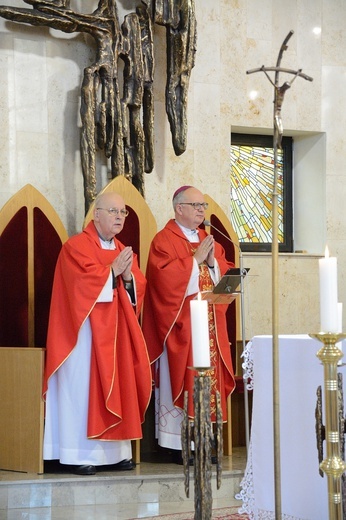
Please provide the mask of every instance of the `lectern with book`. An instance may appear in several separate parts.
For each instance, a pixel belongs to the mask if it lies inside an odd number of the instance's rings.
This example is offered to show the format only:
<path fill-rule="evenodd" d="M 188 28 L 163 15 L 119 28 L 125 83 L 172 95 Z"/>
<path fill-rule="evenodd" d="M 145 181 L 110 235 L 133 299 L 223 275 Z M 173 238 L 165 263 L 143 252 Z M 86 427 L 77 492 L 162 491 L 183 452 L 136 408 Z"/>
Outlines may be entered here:
<path fill-rule="evenodd" d="M 250 268 L 246 268 L 242 270 L 238 268 L 230 268 L 221 278 L 215 287 L 210 291 L 201 291 L 201 299 L 206 300 L 210 303 L 217 304 L 229 304 L 233 302 L 240 292 L 238 289 L 241 283 L 242 277 L 246 276 L 246 275 Z"/>

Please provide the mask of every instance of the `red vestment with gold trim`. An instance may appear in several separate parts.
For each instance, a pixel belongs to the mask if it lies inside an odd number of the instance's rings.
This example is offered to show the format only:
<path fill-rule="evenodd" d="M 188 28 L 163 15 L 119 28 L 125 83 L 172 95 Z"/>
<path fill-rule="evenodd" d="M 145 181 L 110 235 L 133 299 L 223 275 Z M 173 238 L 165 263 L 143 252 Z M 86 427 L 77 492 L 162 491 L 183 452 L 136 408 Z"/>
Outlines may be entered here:
<path fill-rule="evenodd" d="M 183 408 L 184 393 L 187 389 L 189 395 L 189 416 L 193 418 L 193 388 L 195 372 L 189 369 L 192 365 L 191 328 L 190 321 L 190 302 L 196 295 L 186 295 L 193 267 L 193 254 L 197 244 L 190 243 L 173 219 L 155 236 L 151 245 L 146 274 L 148 285 L 145 297 L 143 319 L 143 332 L 147 343 L 150 360 L 153 364 L 161 355 L 165 344 L 167 349 L 173 401 L 176 406 Z M 211 355 L 211 365 L 215 368 L 211 374 L 212 390 L 211 403 L 212 421 L 215 421 L 215 388 L 220 392 L 224 422 L 227 419 L 226 399 L 233 390 L 235 385 L 230 346 L 227 332 L 226 315 L 228 305 L 222 304 L 208 305 Z M 217 260 L 222 275 L 234 264 L 226 260 L 224 250 L 221 245 L 215 242 L 215 257 Z M 200 290 L 212 289 L 212 282 L 207 266 L 200 268 Z M 208 234 L 200 228 L 199 235 L 201 242 Z"/>
<path fill-rule="evenodd" d="M 125 246 L 115 238 L 116 250 L 102 249 L 97 231 L 92 220 L 81 234 L 71 237 L 63 246 L 57 262 L 53 287 L 47 341 L 46 361 L 43 392 L 46 393 L 51 375 L 63 364 L 76 345 L 79 331 L 86 319 L 90 319 L 92 334 L 92 350 L 90 376 L 88 425 L 88 438 L 107 440 L 120 440 L 137 439 L 142 437 L 141 425 L 151 397 L 151 370 L 145 342 L 138 319 L 144 296 L 146 281 L 138 266 L 136 254 L 133 261 L 132 272 L 135 282 L 137 305 L 133 306 L 119 276 L 113 294 L 113 302 L 96 302 L 110 274 L 110 265 L 119 253 Z"/>

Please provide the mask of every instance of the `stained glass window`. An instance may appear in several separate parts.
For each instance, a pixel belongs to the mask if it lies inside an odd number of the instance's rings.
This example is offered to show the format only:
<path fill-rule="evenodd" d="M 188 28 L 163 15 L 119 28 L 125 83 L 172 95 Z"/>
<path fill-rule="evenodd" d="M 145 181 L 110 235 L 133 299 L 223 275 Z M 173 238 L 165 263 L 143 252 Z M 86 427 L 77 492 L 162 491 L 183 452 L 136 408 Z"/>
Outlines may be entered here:
<path fill-rule="evenodd" d="M 243 251 L 267 251 L 271 249 L 272 235 L 272 205 L 274 174 L 274 160 L 273 137 L 267 136 L 232 134 L 231 143 L 231 222 L 238 236 Z M 278 150 L 277 181 L 278 205 L 278 238 L 280 251 L 293 251 L 292 224 L 292 139 L 285 137 L 282 142 L 282 150 Z"/>

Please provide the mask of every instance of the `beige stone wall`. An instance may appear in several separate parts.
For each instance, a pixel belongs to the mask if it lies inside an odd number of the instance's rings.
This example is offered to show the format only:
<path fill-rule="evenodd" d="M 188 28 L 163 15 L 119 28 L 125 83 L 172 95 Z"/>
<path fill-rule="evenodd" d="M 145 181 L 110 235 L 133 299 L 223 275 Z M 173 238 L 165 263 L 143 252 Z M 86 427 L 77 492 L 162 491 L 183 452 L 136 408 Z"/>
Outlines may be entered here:
<path fill-rule="evenodd" d="M 272 128 L 273 88 L 263 73 L 246 75 L 246 70 L 275 64 L 281 43 L 291 28 L 294 32 L 282 61 L 282 66 L 294 69 L 300 68 L 315 79 L 310 83 L 298 78 L 286 95 L 282 113 L 285 132 L 326 132 L 326 149 L 323 180 L 319 179 L 326 196 L 320 210 L 326 214 L 315 233 L 328 243 L 331 253 L 338 256 L 339 274 L 339 299 L 346 306 L 346 282 L 344 273 L 346 261 L 345 190 L 345 147 L 344 130 L 346 115 L 346 42 L 343 22 L 346 18 L 346 6 L 336 0 L 195 0 L 198 29 L 196 64 L 191 77 L 188 111 L 189 117 L 188 148 L 180 158 L 174 155 L 164 101 L 165 73 L 165 36 L 163 28 L 155 28 L 156 51 L 155 104 L 156 165 L 153 172 L 145 176 L 146 197 L 160 229 L 172 215 L 171 198 L 173 191 L 182 184 L 192 184 L 210 195 L 229 215 L 229 162 L 230 132 L 234 127 L 257 128 L 270 134 Z M 83 35 L 65 35 L 59 32 L 0 21 L 0 207 L 28 181 L 34 185 L 53 205 L 70 233 L 78 231 L 82 225 L 84 210 L 83 188 L 79 152 L 79 114 L 80 88 L 83 68 L 94 60 L 93 43 Z M 280 333 L 317 332 L 319 325 L 318 258 L 313 255 L 285 255 L 280 258 Z M 244 261 L 253 275 L 247 288 L 246 337 L 271 332 L 271 255 L 244 255 Z M 312 184 L 294 195 L 304 207 L 304 200 L 309 206 L 314 188 Z M 89 12 L 97 2 L 84 0 L 72 4 Z M 106 166 L 101 156 L 99 161 L 102 166 L 102 183 L 106 183 Z M 24 1 L 14 0 L 4 4 L 25 7 Z M 248 94 L 255 89 L 259 96 L 252 101 Z M 321 35 L 314 35 L 313 27 L 321 27 Z M 119 3 L 121 15 L 124 2 Z"/>

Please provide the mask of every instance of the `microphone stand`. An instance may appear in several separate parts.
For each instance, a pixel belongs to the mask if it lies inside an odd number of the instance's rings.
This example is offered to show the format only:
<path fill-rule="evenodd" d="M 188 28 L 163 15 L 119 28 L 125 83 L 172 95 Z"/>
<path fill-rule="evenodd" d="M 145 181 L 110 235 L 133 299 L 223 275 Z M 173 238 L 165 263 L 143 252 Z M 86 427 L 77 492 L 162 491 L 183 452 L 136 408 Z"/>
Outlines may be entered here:
<path fill-rule="evenodd" d="M 239 245 L 234 242 L 225 234 L 213 225 L 211 223 L 208 219 L 204 221 L 204 226 L 210 227 L 214 229 L 230 242 L 238 249 L 239 255 L 239 264 L 241 280 L 240 285 L 241 314 L 241 322 L 242 344 L 243 354 L 244 354 L 246 345 L 245 332 L 245 313 L 244 290 L 244 280 L 246 273 L 244 269 L 243 262 L 243 254 L 241 249 Z M 245 377 L 244 368 L 243 370 L 244 397 L 245 419 L 245 429 L 246 451 L 248 454 L 249 446 L 249 414 L 248 395 L 247 378 Z"/>
<path fill-rule="evenodd" d="M 245 313 L 244 290 L 244 282 L 246 271 L 244 272 L 243 260 L 243 256 L 241 248 L 239 246 L 239 258 L 241 278 L 240 290 L 241 306 L 241 320 L 242 342 L 242 354 L 244 354 L 246 346 L 245 331 Z M 245 418 L 245 433 L 246 447 L 246 451 L 248 454 L 249 446 L 249 436 L 250 438 L 249 429 L 249 414 L 248 395 L 247 378 L 245 375 L 244 369 L 242 367 L 243 373 L 244 396 Z"/>

